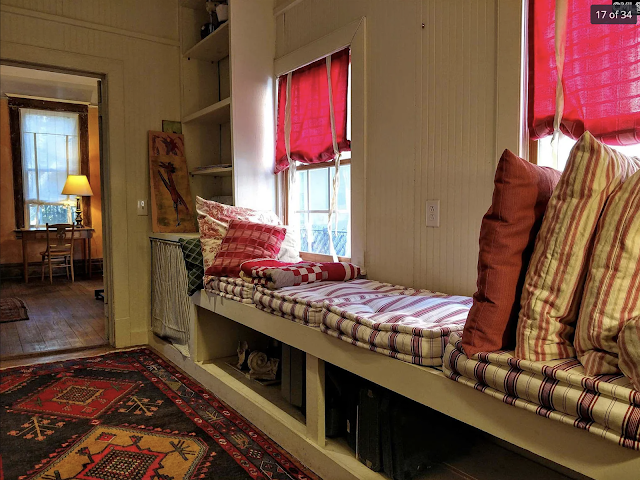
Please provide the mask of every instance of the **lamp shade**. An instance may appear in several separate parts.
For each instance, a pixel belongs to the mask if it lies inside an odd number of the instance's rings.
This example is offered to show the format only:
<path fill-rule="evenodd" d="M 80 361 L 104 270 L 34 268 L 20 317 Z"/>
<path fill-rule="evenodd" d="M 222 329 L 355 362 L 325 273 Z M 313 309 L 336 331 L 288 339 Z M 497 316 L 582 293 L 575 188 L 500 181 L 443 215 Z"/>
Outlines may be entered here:
<path fill-rule="evenodd" d="M 89 183 L 86 175 L 68 175 L 68 176 L 61 194 L 64 195 L 89 196 L 93 196 L 93 193 Z"/>

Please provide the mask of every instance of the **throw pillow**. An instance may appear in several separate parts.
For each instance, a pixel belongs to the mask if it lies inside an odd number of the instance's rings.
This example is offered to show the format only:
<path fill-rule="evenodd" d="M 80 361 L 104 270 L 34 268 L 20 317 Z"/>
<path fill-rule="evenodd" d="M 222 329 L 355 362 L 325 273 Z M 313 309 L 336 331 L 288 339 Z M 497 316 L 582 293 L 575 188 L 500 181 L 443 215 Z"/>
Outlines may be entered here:
<path fill-rule="evenodd" d="M 498 164 L 495 177 L 492 204 L 483 219 L 480 231 L 477 290 L 464 330 L 462 347 L 466 355 L 470 358 L 479 352 L 489 352 L 514 348 L 521 293 L 527 268 L 549 199 L 562 173 L 548 167 L 539 167 L 505 150 Z"/>
<path fill-rule="evenodd" d="M 276 259 L 282 262 L 293 263 L 297 263 L 303 261 L 299 254 L 300 250 L 300 244 L 298 230 L 290 226 L 285 226 L 286 230 L 286 235 Z"/>
<path fill-rule="evenodd" d="M 614 374 L 619 373 L 618 360 L 618 337 L 625 324 L 633 318 L 640 318 L 640 172 L 637 172 L 621 185 L 610 197 L 599 221 L 592 255 L 589 264 L 588 273 L 575 334 L 575 347 L 578 358 L 584 366 L 586 375 Z"/>
<path fill-rule="evenodd" d="M 221 277 L 239 277 L 241 264 L 245 261 L 255 259 L 275 259 L 286 234 L 286 228 L 282 227 L 237 220 L 231 220 L 226 234 L 212 265 L 206 270 L 206 274 Z"/>
<path fill-rule="evenodd" d="M 640 159 L 623 155 L 597 141 L 589 132 L 585 132 L 572 149 L 565 169 L 549 203 L 535 246 L 525 280 L 518 323 L 515 353 L 517 357 L 533 361 L 543 361 L 574 357 L 575 351 L 572 343 L 576 320 L 597 223 L 606 202 L 613 191 L 640 167 Z"/>
<path fill-rule="evenodd" d="M 190 296 L 199 290 L 204 289 L 203 280 L 204 272 L 203 261 L 203 257 L 199 238 L 187 239 L 181 238 L 179 239 L 184 259 L 187 273 L 188 287 L 188 295 Z"/>
<path fill-rule="evenodd" d="M 239 207 L 222 204 L 214 201 L 206 200 L 200 197 L 196 197 L 196 205 L 203 257 L 204 267 L 206 271 L 212 264 L 219 249 L 221 243 L 226 233 L 229 221 L 233 219 L 249 221 L 266 224 L 275 225 L 281 224 L 280 220 L 274 212 L 268 211 L 258 211 L 243 207 Z"/>

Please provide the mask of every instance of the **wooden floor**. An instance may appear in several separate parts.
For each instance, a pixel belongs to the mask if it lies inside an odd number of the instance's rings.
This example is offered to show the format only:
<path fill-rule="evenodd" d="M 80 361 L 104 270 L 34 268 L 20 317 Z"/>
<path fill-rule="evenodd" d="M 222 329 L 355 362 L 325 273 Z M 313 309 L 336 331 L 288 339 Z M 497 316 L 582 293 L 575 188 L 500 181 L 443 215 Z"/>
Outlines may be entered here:
<path fill-rule="evenodd" d="M 25 284 L 21 281 L 3 281 L 0 285 L 0 297 L 18 297 L 26 303 L 29 311 L 29 320 L 6 323 L 0 323 L 0 358 L 4 359 L 21 355 L 29 355 L 78 348 L 89 348 L 106 344 L 104 312 L 104 303 L 94 298 L 94 289 L 103 288 L 102 277 L 90 280 L 78 279 L 73 283 L 63 277 L 54 278 L 53 284 L 34 279 Z"/>

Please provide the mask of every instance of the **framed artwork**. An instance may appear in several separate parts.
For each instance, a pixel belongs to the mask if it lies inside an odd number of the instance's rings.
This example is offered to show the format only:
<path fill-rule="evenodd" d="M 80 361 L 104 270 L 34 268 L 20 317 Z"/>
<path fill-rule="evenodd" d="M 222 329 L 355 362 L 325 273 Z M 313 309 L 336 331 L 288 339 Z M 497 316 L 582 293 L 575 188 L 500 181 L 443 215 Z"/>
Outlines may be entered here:
<path fill-rule="evenodd" d="M 171 233 L 179 233 L 196 232 L 194 209 L 190 190 L 188 172 L 184 150 L 184 135 L 164 132 L 149 131 L 149 158 L 152 220 L 154 232 Z"/>

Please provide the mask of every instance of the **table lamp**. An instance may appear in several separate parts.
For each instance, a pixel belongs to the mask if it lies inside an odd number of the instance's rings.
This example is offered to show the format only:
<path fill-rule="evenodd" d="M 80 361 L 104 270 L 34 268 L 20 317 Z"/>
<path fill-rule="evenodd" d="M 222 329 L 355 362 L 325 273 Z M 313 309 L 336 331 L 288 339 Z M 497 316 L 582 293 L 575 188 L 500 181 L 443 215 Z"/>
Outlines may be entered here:
<path fill-rule="evenodd" d="M 76 224 L 76 228 L 82 228 L 81 196 L 92 196 L 93 193 L 86 175 L 68 175 L 68 176 L 61 194 L 64 195 L 74 195 L 77 197 L 76 202 L 76 216 L 75 220 Z"/>

